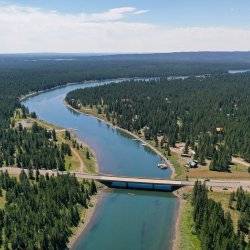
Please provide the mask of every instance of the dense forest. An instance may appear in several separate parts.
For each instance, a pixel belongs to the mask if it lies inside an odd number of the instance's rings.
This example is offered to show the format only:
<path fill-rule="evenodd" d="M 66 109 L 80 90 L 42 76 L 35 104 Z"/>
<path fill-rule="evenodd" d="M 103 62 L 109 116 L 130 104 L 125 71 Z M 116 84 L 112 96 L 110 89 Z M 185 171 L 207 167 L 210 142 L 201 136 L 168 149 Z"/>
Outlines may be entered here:
<path fill-rule="evenodd" d="M 5 166 L 15 166 L 23 168 L 32 168 L 39 169 L 43 168 L 48 169 L 57 169 L 61 171 L 65 170 L 65 162 L 64 157 L 71 154 L 70 146 L 67 143 L 57 144 L 57 140 L 55 130 L 49 131 L 39 126 L 35 122 L 30 129 L 23 128 L 19 122 L 17 129 L 0 130 L 0 148 L 2 151 L 0 154 L 0 167 Z"/>
<path fill-rule="evenodd" d="M 20 103 L 20 97 L 31 92 L 43 90 L 61 85 L 70 82 L 76 82 L 93 79 L 103 79 L 120 77 L 151 76 L 192 75 L 196 75 L 216 73 L 224 73 L 231 69 L 246 69 L 250 68 L 250 53 L 244 53 L 238 52 L 232 53 L 226 52 L 220 53 L 205 52 L 201 53 L 181 53 L 159 54 L 137 55 L 98 55 L 94 56 L 73 54 L 41 54 L 5 55 L 0 55 L 0 161 L 2 165 L 3 160 L 11 165 L 18 162 L 12 158 L 18 151 L 17 145 L 13 146 L 20 136 L 23 142 L 18 143 L 26 143 L 27 135 L 31 137 L 36 135 L 31 131 L 13 131 L 17 128 L 12 128 L 11 119 L 15 110 L 20 107 L 23 111 L 25 117 L 29 113 Z M 55 160 L 50 157 L 54 167 L 60 160 L 59 151 L 55 148 Z M 43 151 L 51 148 L 50 143 L 43 141 Z M 27 162 L 23 152 L 20 154 L 23 162 Z M 7 146 L 6 140 L 11 140 L 11 145 Z M 41 152 L 32 151 L 37 157 Z M 137 122 L 137 127 L 141 125 Z M 171 129 L 176 129 L 173 125 Z M 46 136 L 42 138 L 47 140 Z M 60 161 L 57 165 L 61 165 Z"/>
<path fill-rule="evenodd" d="M 122 77 L 149 76 L 191 75 L 207 74 L 212 73 L 224 73 L 231 69 L 250 69 L 250 53 L 231 53 L 227 52 L 221 53 L 180 53 L 141 55 L 86 56 L 79 54 L 42 54 L 0 55 L 0 127 L 9 125 L 9 118 L 12 114 L 14 109 L 21 104 L 17 98 L 30 92 L 42 90 L 64 84 L 69 82 L 73 82 L 96 79 L 102 79 Z"/>
<path fill-rule="evenodd" d="M 57 145 L 54 131 L 48 131 L 34 124 L 29 130 L 20 125 L 14 124 L 12 118 L 16 109 L 21 109 L 23 118 L 30 115 L 35 118 L 36 114 L 30 114 L 21 104 L 20 97 L 29 93 L 62 85 L 69 82 L 78 82 L 87 80 L 123 77 L 147 77 L 155 76 L 164 77 L 178 75 L 224 74 L 231 69 L 250 69 L 250 53 L 204 53 L 174 53 L 170 54 L 90 56 L 73 54 L 59 55 L 44 54 L 40 55 L 27 54 L 21 55 L 0 55 L 0 165 L 16 166 L 30 168 L 29 178 L 23 171 L 18 180 L 5 173 L 0 174 L 0 194 L 6 198 L 4 209 L 0 209 L 0 229 L 2 233 L 0 239 L 1 246 L 5 249 L 64 249 L 71 232 L 71 227 L 79 223 L 79 209 L 86 206 L 90 195 L 96 191 L 94 183 L 84 182 L 80 184 L 74 176 L 40 176 L 38 171 L 33 175 L 33 168 L 64 169 L 64 156 L 70 152 L 67 145 Z M 191 146 L 200 128 L 205 132 L 201 135 L 207 138 L 206 132 L 211 121 L 192 126 L 184 120 L 194 119 L 195 115 L 189 110 L 184 111 L 180 108 L 177 113 L 173 113 L 165 106 L 167 113 L 162 116 L 161 104 L 158 109 L 152 110 L 146 105 L 147 101 L 153 102 L 152 98 L 156 98 L 162 105 L 162 99 L 171 104 L 178 93 L 173 93 L 173 97 L 152 95 L 144 95 L 141 109 L 141 115 L 145 110 L 155 118 L 149 121 L 147 117 L 138 116 L 135 120 L 126 122 L 122 116 L 115 118 L 120 125 L 130 129 L 138 129 L 148 123 L 147 137 L 152 137 L 158 133 L 164 133 L 169 136 L 172 130 L 171 145 L 178 139 L 189 141 Z M 249 139 L 249 130 L 244 124 L 249 120 L 249 116 L 243 117 L 240 112 L 248 114 L 249 110 L 241 108 L 244 102 L 240 103 L 235 90 L 236 98 L 235 102 L 238 106 L 232 111 L 240 117 L 233 122 L 232 133 L 236 127 L 235 135 L 237 139 L 234 151 L 248 158 L 247 149 L 243 149 L 242 143 Z M 128 118 L 132 117 L 133 107 L 128 98 L 122 98 L 116 106 L 120 108 L 123 114 L 123 107 L 127 108 Z M 105 105 L 105 112 L 113 117 L 112 111 L 113 107 Z M 228 131 L 222 139 L 227 141 L 227 145 L 232 145 L 231 137 L 227 137 Z M 245 89 L 240 89 L 240 96 L 247 94 L 249 89 L 245 85 Z M 137 88 L 144 84 L 127 83 L 135 86 L 135 92 L 140 96 Z M 209 139 L 215 144 L 214 133 L 210 134 Z M 246 82 L 243 77 L 239 83 L 243 87 Z M 206 155 L 210 154 L 211 147 L 207 147 Z M 155 91 L 154 83 L 149 83 L 153 91 Z M 186 114 L 181 122 L 180 116 L 183 112 Z M 133 96 L 130 87 L 128 91 L 129 97 Z M 183 89 L 180 80 L 178 86 Z M 200 112 L 195 121 L 199 120 Z M 156 93 L 162 93 L 159 88 Z M 233 119 L 233 115 L 227 119 Z M 222 109 L 222 113 L 227 112 Z M 225 133 L 227 128 L 225 123 Z"/>
<path fill-rule="evenodd" d="M 139 133 L 143 133 L 146 139 L 150 139 L 157 140 L 157 136 L 162 135 L 161 145 L 175 146 L 176 142 L 180 141 L 185 143 L 196 151 L 196 157 L 202 165 L 206 158 L 212 159 L 210 167 L 211 170 L 218 170 L 227 171 L 231 158 L 232 154 L 238 155 L 250 162 L 250 75 L 246 74 L 233 75 L 227 74 L 207 77 L 191 77 L 187 79 L 168 80 L 167 78 L 163 78 L 153 81 L 130 81 L 118 84 L 114 84 L 72 91 L 67 95 L 66 100 L 77 109 L 81 106 L 88 106 L 97 108 L 98 112 L 105 114 L 107 119 L 121 127 Z"/>
<path fill-rule="evenodd" d="M 237 209 L 241 212 L 241 216 L 238 225 L 237 234 L 234 230 L 233 224 L 231 216 L 229 212 L 225 213 L 220 203 L 218 203 L 213 200 L 208 198 L 208 192 L 205 185 L 200 183 L 201 182 L 196 182 L 193 191 L 192 199 L 193 211 L 194 226 L 193 230 L 197 233 L 201 241 L 201 245 L 202 249 L 207 250 L 218 250 L 222 249 L 233 250 L 249 249 L 250 245 L 246 242 L 245 238 L 248 237 L 250 221 L 250 198 L 241 188 L 237 190 L 237 193 L 233 195 L 231 201 L 235 201 Z"/>
<path fill-rule="evenodd" d="M 96 192 L 96 187 L 94 182 L 83 181 L 79 182 L 74 176 L 66 175 L 51 176 L 47 175 L 46 176 L 40 175 L 37 170 L 35 177 L 31 171 L 28 176 L 23 170 L 19 177 L 19 181 L 14 177 L 10 177 L 8 173 L 6 172 L 0 174 L 0 191 L 1 197 L 5 192 L 6 202 L 3 209 L 0 209 L 0 244 L 5 250 L 10 249 L 65 249 L 69 237 L 72 233 L 71 228 L 78 225 L 80 218 L 80 208 L 87 208 L 89 197 Z"/>

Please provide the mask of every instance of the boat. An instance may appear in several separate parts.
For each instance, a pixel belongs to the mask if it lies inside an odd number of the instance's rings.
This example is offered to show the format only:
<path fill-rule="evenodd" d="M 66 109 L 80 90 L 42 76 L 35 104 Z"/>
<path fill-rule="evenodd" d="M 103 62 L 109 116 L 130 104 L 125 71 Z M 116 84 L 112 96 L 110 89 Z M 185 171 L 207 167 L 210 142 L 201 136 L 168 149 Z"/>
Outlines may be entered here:
<path fill-rule="evenodd" d="M 158 162 L 157 167 L 163 169 L 167 169 L 168 167 L 169 166 L 165 163 L 159 163 Z"/>

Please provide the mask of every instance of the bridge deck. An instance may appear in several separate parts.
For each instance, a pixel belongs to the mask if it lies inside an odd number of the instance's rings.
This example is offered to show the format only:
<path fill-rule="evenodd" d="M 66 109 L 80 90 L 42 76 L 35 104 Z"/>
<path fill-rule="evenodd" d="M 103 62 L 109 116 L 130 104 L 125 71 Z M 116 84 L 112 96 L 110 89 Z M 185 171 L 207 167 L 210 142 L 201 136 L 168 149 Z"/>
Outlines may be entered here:
<path fill-rule="evenodd" d="M 125 177 L 121 176 L 101 175 L 102 174 L 96 175 L 83 174 L 81 173 L 77 172 L 75 173 L 76 177 L 103 182 L 114 182 L 135 183 L 141 184 L 162 185 L 169 185 L 177 187 L 186 186 L 194 186 L 195 182 L 195 180 L 185 181 L 174 180 L 164 179 L 150 178 L 138 177 Z M 207 188 L 208 187 L 231 188 L 237 188 L 241 186 L 246 189 L 250 189 L 250 181 L 244 180 L 212 180 L 204 181 L 204 179 L 199 180 L 206 183 Z"/>
<path fill-rule="evenodd" d="M 94 180 L 102 182 L 115 182 L 134 183 L 143 184 L 162 185 L 181 186 L 193 185 L 195 183 L 191 182 L 179 181 L 164 179 L 151 178 L 135 177 L 128 177 L 105 175 L 92 175 L 79 173 L 75 173 L 76 176 L 85 179 Z"/>
<path fill-rule="evenodd" d="M 98 181 L 103 182 L 108 182 L 112 183 L 113 182 L 136 183 L 156 185 L 171 185 L 176 187 L 187 186 L 193 186 L 196 180 L 184 181 L 173 180 L 163 179 L 152 178 L 136 177 L 130 177 L 116 176 L 100 174 L 85 174 L 78 172 L 70 172 L 70 174 L 74 174 L 78 178 Z M 209 180 L 205 181 L 207 187 L 231 188 L 235 189 L 241 186 L 242 187 L 247 190 L 250 190 L 250 181 L 246 179 L 247 180 Z M 22 170 L 21 168 L 13 167 L 1 167 L 0 171 L 7 171 L 11 174 L 15 175 L 19 175 Z M 40 170 L 40 174 L 46 175 L 44 174 L 48 173 L 50 175 L 55 174 L 53 175 L 62 174 L 68 174 L 68 172 L 62 172 L 54 170 Z M 204 182 L 204 179 L 200 179 L 200 181 Z M 28 173 L 27 169 L 23 170 Z"/>

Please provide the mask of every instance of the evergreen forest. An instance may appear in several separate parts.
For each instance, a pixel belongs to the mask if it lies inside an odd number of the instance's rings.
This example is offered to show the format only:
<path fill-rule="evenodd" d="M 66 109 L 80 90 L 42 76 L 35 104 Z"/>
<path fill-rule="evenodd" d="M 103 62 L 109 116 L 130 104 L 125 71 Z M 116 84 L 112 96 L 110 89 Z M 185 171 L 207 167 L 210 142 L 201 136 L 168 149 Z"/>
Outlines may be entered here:
<path fill-rule="evenodd" d="M 89 207 L 88 206 L 90 196 L 96 193 L 96 187 L 94 182 L 84 181 L 80 182 L 73 176 L 67 175 L 49 176 L 47 173 L 46 176 L 40 175 L 39 170 L 36 171 L 34 175 L 31 169 L 28 176 L 23 170 L 18 178 L 9 176 L 8 172 L 0 173 L 0 195 L 5 195 L 6 202 L 4 205 L 4 209 L 0 209 L 0 244 L 5 250 L 10 249 L 65 249 L 67 245 L 69 237 L 72 233 L 72 228 L 77 226 L 80 221 L 80 209 Z"/>
<path fill-rule="evenodd" d="M 235 75 L 227 74 L 220 75 L 201 77 L 190 77 L 186 79 L 169 80 L 168 78 L 162 78 L 150 81 L 130 81 L 72 91 L 66 97 L 67 102 L 76 108 L 85 107 L 95 108 L 99 114 L 104 114 L 106 119 L 119 126 L 133 132 L 144 135 L 145 139 L 157 141 L 158 136 L 162 136 L 161 146 L 170 146 L 174 147 L 177 142 L 184 142 L 196 152 L 195 157 L 201 164 L 205 164 L 205 159 L 211 159 L 210 169 L 218 171 L 229 171 L 229 166 L 232 155 L 243 157 L 246 161 L 250 161 L 250 74 L 239 74 Z"/>
<path fill-rule="evenodd" d="M 220 203 L 208 198 L 208 191 L 205 185 L 197 181 L 193 189 L 192 197 L 193 215 L 194 225 L 193 232 L 196 233 L 201 241 L 201 248 L 205 250 L 218 250 L 225 249 L 230 250 L 245 249 L 249 249 L 249 241 L 247 244 L 247 239 L 249 231 L 250 221 L 250 196 L 246 193 L 240 188 L 237 191 L 235 195 L 234 192 L 230 200 L 236 203 L 236 209 L 241 212 L 240 218 L 238 222 L 237 230 L 234 230 L 233 222 L 230 213 L 228 212 L 225 213 Z"/>

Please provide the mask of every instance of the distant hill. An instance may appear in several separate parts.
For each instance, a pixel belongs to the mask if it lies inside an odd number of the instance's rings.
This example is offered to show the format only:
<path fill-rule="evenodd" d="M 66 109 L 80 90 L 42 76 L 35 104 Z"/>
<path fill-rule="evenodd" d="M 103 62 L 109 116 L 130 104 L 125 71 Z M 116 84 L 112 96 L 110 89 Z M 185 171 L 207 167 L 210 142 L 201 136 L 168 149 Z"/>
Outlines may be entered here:
<path fill-rule="evenodd" d="M 70 59 L 75 60 L 96 60 L 98 57 L 98 60 L 132 60 L 156 61 L 160 62 L 164 61 L 169 62 L 176 62 L 180 61 L 191 62 L 220 62 L 246 63 L 250 63 L 250 51 L 242 52 L 234 51 L 236 52 L 215 52 L 203 51 L 201 52 L 184 52 L 162 53 L 134 54 L 116 54 L 94 53 L 30 53 L 24 54 L 0 54 L 0 60 L 7 59 L 14 59 L 19 60 L 25 59 L 30 60 L 34 59 L 41 60 L 61 60 L 65 59 L 66 60 Z"/>

